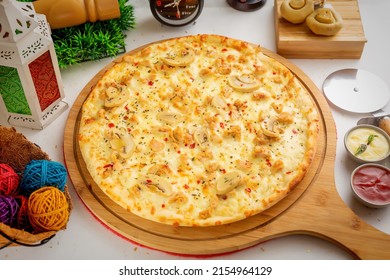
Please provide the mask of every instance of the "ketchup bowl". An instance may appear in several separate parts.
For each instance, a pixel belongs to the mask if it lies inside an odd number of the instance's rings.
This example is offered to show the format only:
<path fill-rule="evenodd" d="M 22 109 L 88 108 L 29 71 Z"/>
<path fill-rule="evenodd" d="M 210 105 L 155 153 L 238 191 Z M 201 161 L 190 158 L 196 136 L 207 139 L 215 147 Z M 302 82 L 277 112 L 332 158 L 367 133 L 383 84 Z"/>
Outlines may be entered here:
<path fill-rule="evenodd" d="M 351 187 L 354 194 L 358 201 L 369 207 L 376 208 L 381 208 L 390 205 L 390 169 L 383 165 L 372 163 L 368 163 L 359 166 L 352 172 L 351 177 Z"/>

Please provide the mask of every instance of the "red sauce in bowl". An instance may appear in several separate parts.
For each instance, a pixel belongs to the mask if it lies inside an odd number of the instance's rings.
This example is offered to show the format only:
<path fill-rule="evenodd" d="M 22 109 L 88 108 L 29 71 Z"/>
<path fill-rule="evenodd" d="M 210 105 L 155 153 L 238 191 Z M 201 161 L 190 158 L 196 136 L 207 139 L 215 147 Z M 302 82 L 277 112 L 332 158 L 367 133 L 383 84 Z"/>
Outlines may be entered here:
<path fill-rule="evenodd" d="M 352 179 L 352 183 L 353 187 L 358 195 L 363 198 L 372 203 L 382 205 L 390 202 L 390 172 L 388 169 L 377 166 L 372 165 L 368 165 L 357 169 L 354 174 Z"/>

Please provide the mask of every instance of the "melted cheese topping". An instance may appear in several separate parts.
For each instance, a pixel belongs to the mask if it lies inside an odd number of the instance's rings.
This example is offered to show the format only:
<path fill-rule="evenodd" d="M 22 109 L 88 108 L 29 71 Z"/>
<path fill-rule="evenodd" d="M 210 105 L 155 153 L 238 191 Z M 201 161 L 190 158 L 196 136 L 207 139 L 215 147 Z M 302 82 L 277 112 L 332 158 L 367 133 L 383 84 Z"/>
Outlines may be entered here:
<path fill-rule="evenodd" d="M 219 36 L 201 35 L 186 37 L 153 44 L 133 54 L 126 56 L 102 77 L 83 105 L 79 137 L 80 148 L 90 174 L 100 188 L 119 205 L 140 216 L 154 221 L 181 226 L 205 226 L 222 224 L 239 220 L 265 210 L 285 196 L 301 179 L 313 157 L 318 129 L 318 116 L 308 93 L 287 68 L 262 53 L 260 48 L 243 42 Z"/>

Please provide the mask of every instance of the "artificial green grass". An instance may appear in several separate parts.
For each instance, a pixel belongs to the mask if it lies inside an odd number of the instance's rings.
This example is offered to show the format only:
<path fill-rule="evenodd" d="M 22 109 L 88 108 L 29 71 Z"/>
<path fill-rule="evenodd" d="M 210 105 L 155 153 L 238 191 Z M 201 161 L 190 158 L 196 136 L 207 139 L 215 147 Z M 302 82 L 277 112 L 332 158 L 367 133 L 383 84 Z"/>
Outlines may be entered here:
<path fill-rule="evenodd" d="M 58 61 L 59 67 L 63 68 L 86 61 L 99 59 L 107 57 L 111 57 L 126 51 L 124 40 L 126 36 L 123 31 L 131 29 L 135 27 L 135 19 L 133 7 L 127 4 L 128 0 L 118 0 L 120 10 L 121 14 L 120 18 L 103 21 L 99 21 L 94 23 L 87 23 L 71 27 L 52 30 L 52 37 Z M 22 2 L 33 2 L 30 0 L 18 0 Z"/>

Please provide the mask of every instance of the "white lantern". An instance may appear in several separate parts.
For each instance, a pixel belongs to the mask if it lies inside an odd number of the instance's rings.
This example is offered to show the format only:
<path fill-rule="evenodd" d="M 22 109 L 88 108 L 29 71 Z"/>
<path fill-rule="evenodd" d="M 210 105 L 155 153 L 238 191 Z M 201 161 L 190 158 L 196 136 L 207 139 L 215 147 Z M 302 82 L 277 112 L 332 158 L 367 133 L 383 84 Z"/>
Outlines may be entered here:
<path fill-rule="evenodd" d="M 0 113 L 4 113 L 10 125 L 42 129 L 68 108 L 68 104 L 64 101 L 64 93 L 57 59 L 49 27 L 44 15 L 36 14 L 32 3 L 18 2 L 14 0 L 0 0 Z"/>

